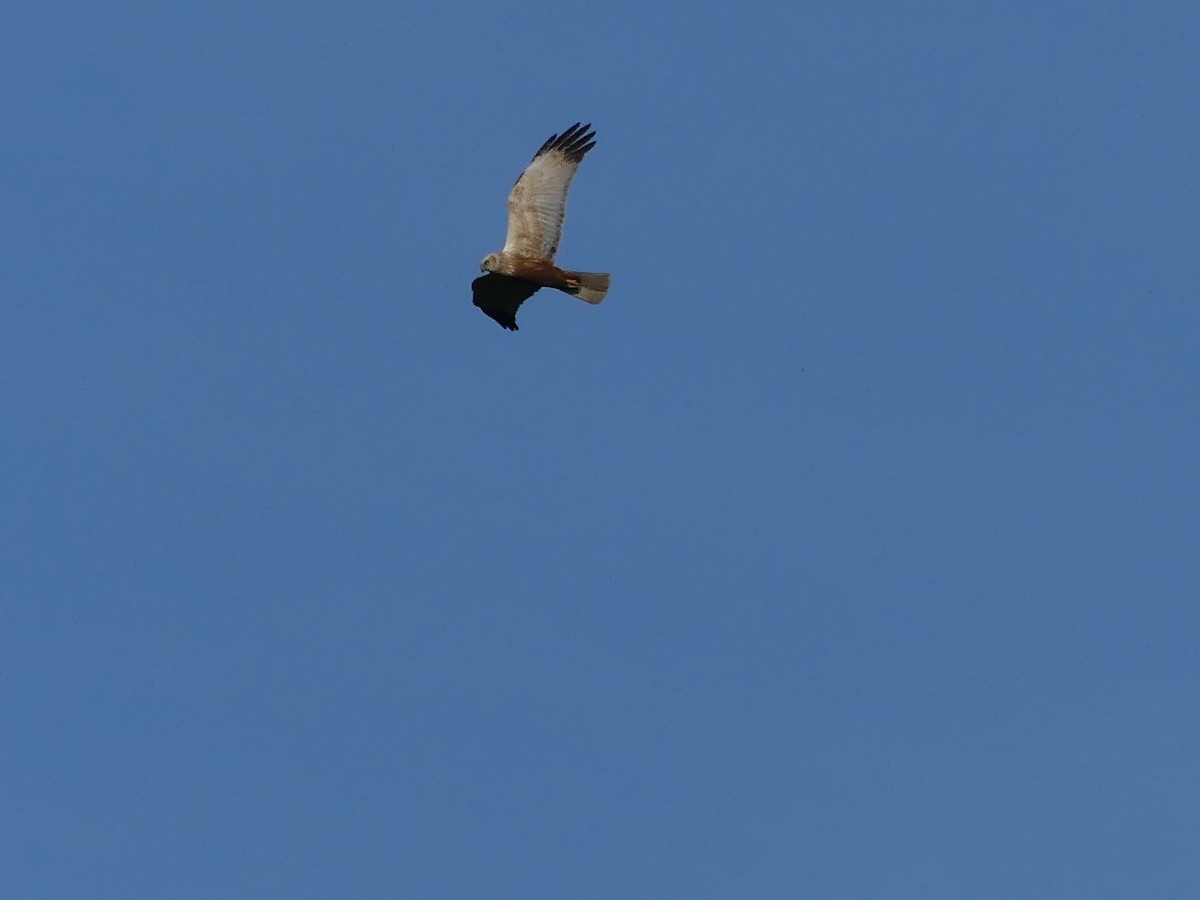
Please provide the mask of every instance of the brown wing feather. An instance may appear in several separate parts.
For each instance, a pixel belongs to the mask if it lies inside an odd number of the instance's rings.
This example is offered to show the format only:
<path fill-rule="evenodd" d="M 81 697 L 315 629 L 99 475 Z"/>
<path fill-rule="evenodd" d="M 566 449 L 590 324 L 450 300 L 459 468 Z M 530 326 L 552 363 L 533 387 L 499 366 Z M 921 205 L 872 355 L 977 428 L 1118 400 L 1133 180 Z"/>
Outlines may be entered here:
<path fill-rule="evenodd" d="M 515 318 L 518 309 L 522 303 L 540 289 L 540 285 L 497 273 L 488 273 L 477 278 L 472 282 L 473 304 L 504 328 L 514 331 L 518 330 Z"/>

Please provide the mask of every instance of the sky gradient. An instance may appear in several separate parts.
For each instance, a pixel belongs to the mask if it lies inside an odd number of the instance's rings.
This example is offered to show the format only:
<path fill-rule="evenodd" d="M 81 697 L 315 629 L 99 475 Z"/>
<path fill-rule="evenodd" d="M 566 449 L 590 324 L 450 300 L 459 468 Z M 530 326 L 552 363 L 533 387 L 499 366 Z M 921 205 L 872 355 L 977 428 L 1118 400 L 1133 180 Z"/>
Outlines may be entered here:
<path fill-rule="evenodd" d="M 1192 3 L 995 3 L 479 4 L 418 8 L 389 3 L 26 4 L 0 14 L 3 109 L 0 173 L 0 876 L 11 898 L 1193 897 L 1200 895 L 1200 358 L 1199 7 Z M 597 308 L 545 290 L 522 306 L 519 333 L 504 332 L 470 304 L 479 259 L 503 245 L 506 192 L 544 138 L 578 120 L 593 122 L 599 140 L 574 180 L 559 261 L 614 276 L 609 298 Z"/>

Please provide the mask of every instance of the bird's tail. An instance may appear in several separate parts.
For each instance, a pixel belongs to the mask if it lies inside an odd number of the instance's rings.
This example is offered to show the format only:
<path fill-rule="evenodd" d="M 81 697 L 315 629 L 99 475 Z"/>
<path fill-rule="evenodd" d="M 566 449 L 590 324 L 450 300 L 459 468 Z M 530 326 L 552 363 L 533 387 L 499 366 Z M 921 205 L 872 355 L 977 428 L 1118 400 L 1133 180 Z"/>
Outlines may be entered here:
<path fill-rule="evenodd" d="M 609 273 L 565 272 L 567 279 L 564 291 L 591 304 L 597 304 L 604 300 L 610 286 L 611 278 Z"/>

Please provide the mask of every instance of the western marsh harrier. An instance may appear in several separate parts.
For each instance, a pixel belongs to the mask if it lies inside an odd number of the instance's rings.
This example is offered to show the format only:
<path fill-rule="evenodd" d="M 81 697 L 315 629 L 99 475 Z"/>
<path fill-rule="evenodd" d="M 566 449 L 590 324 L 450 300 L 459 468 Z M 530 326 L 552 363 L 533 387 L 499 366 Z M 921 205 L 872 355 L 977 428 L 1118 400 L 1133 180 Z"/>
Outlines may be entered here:
<path fill-rule="evenodd" d="M 560 135 L 554 134 L 542 145 L 515 184 L 508 198 L 509 215 L 506 242 L 501 251 L 487 255 L 481 262 L 481 271 L 487 273 L 472 281 L 473 304 L 506 329 L 517 330 L 515 316 L 520 305 L 542 287 L 555 288 L 592 304 L 599 304 L 605 297 L 610 285 L 610 275 L 563 270 L 554 264 L 565 216 L 566 199 L 571 180 L 585 155 L 595 144 L 595 134 L 589 126 L 576 123 Z"/>

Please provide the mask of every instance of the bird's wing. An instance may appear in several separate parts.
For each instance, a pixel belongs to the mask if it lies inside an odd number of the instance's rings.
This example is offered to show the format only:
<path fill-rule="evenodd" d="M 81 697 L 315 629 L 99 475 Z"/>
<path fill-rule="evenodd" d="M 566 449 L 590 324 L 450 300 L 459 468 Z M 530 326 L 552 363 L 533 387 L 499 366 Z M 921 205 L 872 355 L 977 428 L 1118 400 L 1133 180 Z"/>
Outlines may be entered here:
<path fill-rule="evenodd" d="M 497 273 L 488 273 L 477 278 L 472 282 L 473 304 L 506 329 L 518 330 L 515 318 L 519 306 L 541 287 L 537 284 Z"/>
<path fill-rule="evenodd" d="M 584 156 L 595 144 L 595 134 L 588 125 L 576 123 L 560 135 L 552 135 L 541 147 L 514 186 L 508 199 L 509 219 L 504 253 L 553 261 L 558 249 L 565 213 L 567 195 L 571 180 Z"/>

